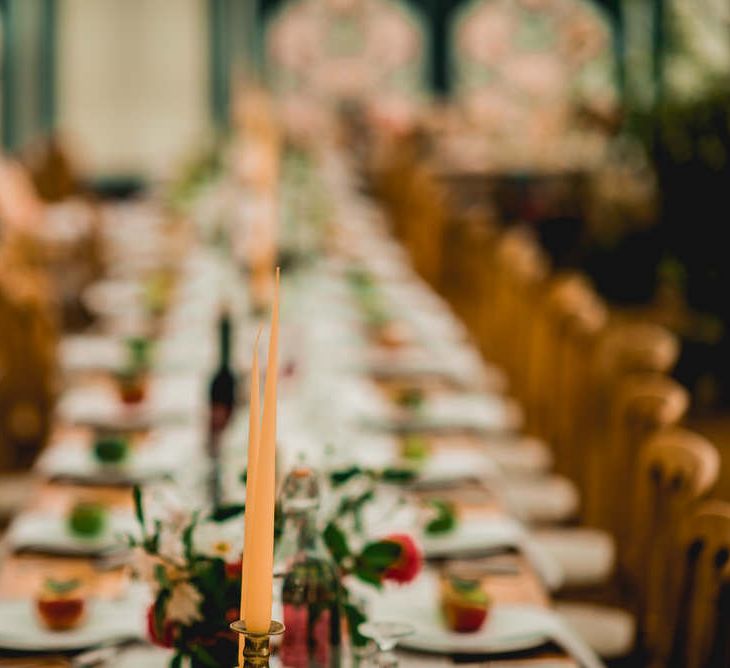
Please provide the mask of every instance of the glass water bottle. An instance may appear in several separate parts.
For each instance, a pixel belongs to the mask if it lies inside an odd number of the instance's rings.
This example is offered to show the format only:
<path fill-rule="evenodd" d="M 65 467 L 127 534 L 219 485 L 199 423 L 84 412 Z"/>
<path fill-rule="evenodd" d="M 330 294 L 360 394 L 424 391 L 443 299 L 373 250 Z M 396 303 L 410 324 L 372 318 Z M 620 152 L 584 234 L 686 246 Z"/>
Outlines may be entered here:
<path fill-rule="evenodd" d="M 284 481 L 281 500 L 285 521 L 282 537 L 277 550 L 276 565 L 283 574 L 282 599 L 285 630 L 280 651 L 281 664 L 287 668 L 334 668 L 340 665 L 341 627 L 337 592 L 339 587 L 337 570 L 322 539 L 318 525 L 319 485 L 316 475 L 309 468 L 299 467 L 291 472 Z"/>

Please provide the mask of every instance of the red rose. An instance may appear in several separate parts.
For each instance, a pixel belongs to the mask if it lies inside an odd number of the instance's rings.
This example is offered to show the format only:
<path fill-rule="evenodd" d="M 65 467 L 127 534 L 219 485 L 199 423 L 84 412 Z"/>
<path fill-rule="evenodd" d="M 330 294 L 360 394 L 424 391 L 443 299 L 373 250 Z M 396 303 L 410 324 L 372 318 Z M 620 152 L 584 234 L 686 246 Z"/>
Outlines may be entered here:
<path fill-rule="evenodd" d="M 242 576 L 242 562 L 239 558 L 239 560 L 232 562 L 226 562 L 225 567 L 226 577 L 231 580 L 241 580 Z"/>
<path fill-rule="evenodd" d="M 156 628 L 154 610 L 154 605 L 152 605 L 148 608 L 147 615 L 147 625 L 148 635 L 150 639 L 154 644 L 167 648 L 173 647 L 175 636 L 175 625 L 169 621 L 165 623 L 162 637 L 159 637 Z"/>
<path fill-rule="evenodd" d="M 386 537 L 384 541 L 395 543 L 399 545 L 401 549 L 400 557 L 389 567 L 384 571 L 384 580 L 391 580 L 402 584 L 410 582 L 417 576 L 421 569 L 423 559 L 420 550 L 412 538 L 406 534 L 393 534 Z"/>

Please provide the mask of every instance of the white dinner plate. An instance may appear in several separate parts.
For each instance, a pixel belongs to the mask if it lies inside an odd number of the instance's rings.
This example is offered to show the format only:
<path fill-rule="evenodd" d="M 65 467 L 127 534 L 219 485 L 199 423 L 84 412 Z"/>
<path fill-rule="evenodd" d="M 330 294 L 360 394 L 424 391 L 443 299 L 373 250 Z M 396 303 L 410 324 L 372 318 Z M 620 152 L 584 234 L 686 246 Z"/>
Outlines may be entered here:
<path fill-rule="evenodd" d="M 78 628 L 67 631 L 51 631 L 42 626 L 35 613 L 32 600 L 0 600 L 0 647 L 11 650 L 24 651 L 66 651 L 82 649 L 104 643 L 145 638 L 146 632 L 145 614 L 146 602 L 139 597 L 115 601 L 90 600 L 85 622 Z"/>
<path fill-rule="evenodd" d="M 471 633 L 454 633 L 445 628 L 440 612 L 437 580 L 431 573 L 424 573 L 415 583 L 395 589 L 389 589 L 373 601 L 373 619 L 407 620 L 414 628 L 413 634 L 399 641 L 399 646 L 416 650 L 447 654 L 490 654 L 518 652 L 535 648 L 551 640 L 553 630 L 549 613 L 537 607 L 522 605 L 494 605 L 490 611 L 486 623 L 479 631 Z"/>

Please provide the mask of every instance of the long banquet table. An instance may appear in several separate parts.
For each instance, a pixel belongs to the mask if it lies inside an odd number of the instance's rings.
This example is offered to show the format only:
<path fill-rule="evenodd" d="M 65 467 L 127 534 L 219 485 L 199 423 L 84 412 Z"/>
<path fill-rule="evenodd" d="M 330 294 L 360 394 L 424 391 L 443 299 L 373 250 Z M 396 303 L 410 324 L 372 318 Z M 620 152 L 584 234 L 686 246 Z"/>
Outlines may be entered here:
<path fill-rule="evenodd" d="M 215 268 L 220 256 L 209 249 L 195 248 L 187 259 L 179 294 L 195 293 L 196 297 L 173 307 L 165 322 L 158 346 L 175 358 L 178 344 L 189 351 L 191 338 L 207 351 L 192 370 L 199 382 L 200 400 L 188 415 L 199 435 L 204 433 L 205 416 L 204 389 L 213 353 L 211 340 L 215 313 L 210 296 L 211 285 L 220 294 L 226 294 L 232 274 Z M 65 557 L 10 552 L 8 545 L 0 566 L 0 598 L 32 598 L 45 577 L 80 577 L 91 595 L 115 600 L 130 586 L 130 573 L 127 566 L 81 557 Z M 342 224 L 336 245 L 351 254 L 356 245 L 358 259 L 372 257 L 372 249 L 390 243 L 378 225 L 377 212 L 356 194 L 343 163 L 334 159 L 322 166 L 322 177 L 328 185 L 334 204 L 334 214 Z M 95 500 L 115 508 L 131 510 L 132 501 L 129 487 L 93 485 L 54 481 L 40 467 L 29 511 L 50 511 L 63 514 L 79 500 Z M 550 595 L 531 562 L 520 553 L 508 556 L 513 569 L 503 574 L 486 574 L 486 588 L 495 603 L 516 603 L 549 608 Z M 471 665 L 517 668 L 521 666 L 565 667 L 576 666 L 577 662 L 556 645 L 546 644 L 533 650 L 511 655 L 485 657 L 451 657 L 401 652 L 402 666 L 440 666 L 456 662 Z M 446 493 L 456 502 L 462 516 L 491 516 L 508 513 L 498 495 L 481 481 L 472 481 L 468 487 L 452 487 Z M 110 658 L 109 666 L 163 666 L 169 658 L 169 652 L 141 642 Z M 482 449 L 490 435 L 447 431 L 427 437 L 434 451 L 447 451 L 454 447 Z M 68 656 L 1 652 L 0 665 L 25 666 L 21 661 L 37 656 L 38 662 L 26 665 L 73 665 Z M 380 400 L 393 407 L 398 387 L 398 380 L 377 379 L 362 372 L 360 382 L 365 382 Z M 458 392 L 456 383 L 433 383 L 433 374 L 420 377 L 409 375 L 406 385 L 420 388 L 426 396 Z M 61 412 L 49 448 L 53 448 L 73 434 L 82 440 L 89 437 Z M 229 462 L 242 455 L 236 451 L 240 443 L 242 420 L 233 434 L 227 438 Z M 77 389 L 80 382 L 94 387 L 95 378 L 82 374 L 68 380 L 64 398 Z M 396 249 L 391 253 L 403 267 L 390 266 L 381 273 L 385 276 L 392 270 L 411 276 L 405 257 Z M 201 437 L 198 448 L 190 458 L 190 467 L 203 460 L 203 445 Z M 285 392 L 281 407 L 283 419 L 292 400 Z M 193 333 L 180 331 L 192 317 L 196 320 Z M 204 285 L 199 284 L 202 269 L 214 277 Z M 324 339 L 316 344 L 325 349 L 330 344 Z M 241 280 L 235 276 L 240 292 L 245 292 Z M 308 319 L 299 313 L 299 325 Z M 283 432 L 287 433 L 296 432 L 296 425 Z M 141 205 L 135 204 L 135 215 L 139 214 Z M 202 313 L 195 308 L 205 303 Z M 185 281 L 195 285 L 188 290 Z M 327 295 L 331 285 L 320 293 Z M 247 344 L 250 338 L 240 337 Z"/>

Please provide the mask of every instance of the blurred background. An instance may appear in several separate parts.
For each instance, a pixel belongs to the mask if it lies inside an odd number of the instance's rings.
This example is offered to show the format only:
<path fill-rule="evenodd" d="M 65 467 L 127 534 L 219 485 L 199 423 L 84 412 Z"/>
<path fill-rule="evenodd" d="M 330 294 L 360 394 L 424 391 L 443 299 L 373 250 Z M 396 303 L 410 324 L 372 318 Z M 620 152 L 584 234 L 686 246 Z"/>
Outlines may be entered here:
<path fill-rule="evenodd" d="M 499 227 L 522 225 L 531 228 L 556 268 L 582 270 L 615 312 L 640 315 L 669 328 L 682 344 L 674 374 L 692 393 L 691 423 L 721 445 L 730 441 L 730 270 L 724 231 L 730 217 L 730 161 L 730 4 L 723 0 L 178 0 L 1 0 L 0 127 L 3 149 L 0 183 L 0 248 L 13 220 L 25 217 L 1 197 L 22 164 L 42 202 L 84 201 L 93 220 L 95 202 L 134 197 L 173 179 L 185 161 L 216 149 L 229 134 L 237 84 L 254 82 L 273 91 L 290 135 L 304 142 L 326 141 L 334 117 L 372 192 L 397 209 L 399 176 L 424 163 L 448 199 L 448 220 L 476 213 Z M 436 239 L 427 272 L 468 311 L 469 293 L 434 257 L 443 259 L 458 240 L 446 221 Z M 84 314 L 67 304 L 62 327 L 84 327 Z M 63 282 L 85 281 L 96 269 L 87 261 L 73 276 L 63 270 Z"/>

